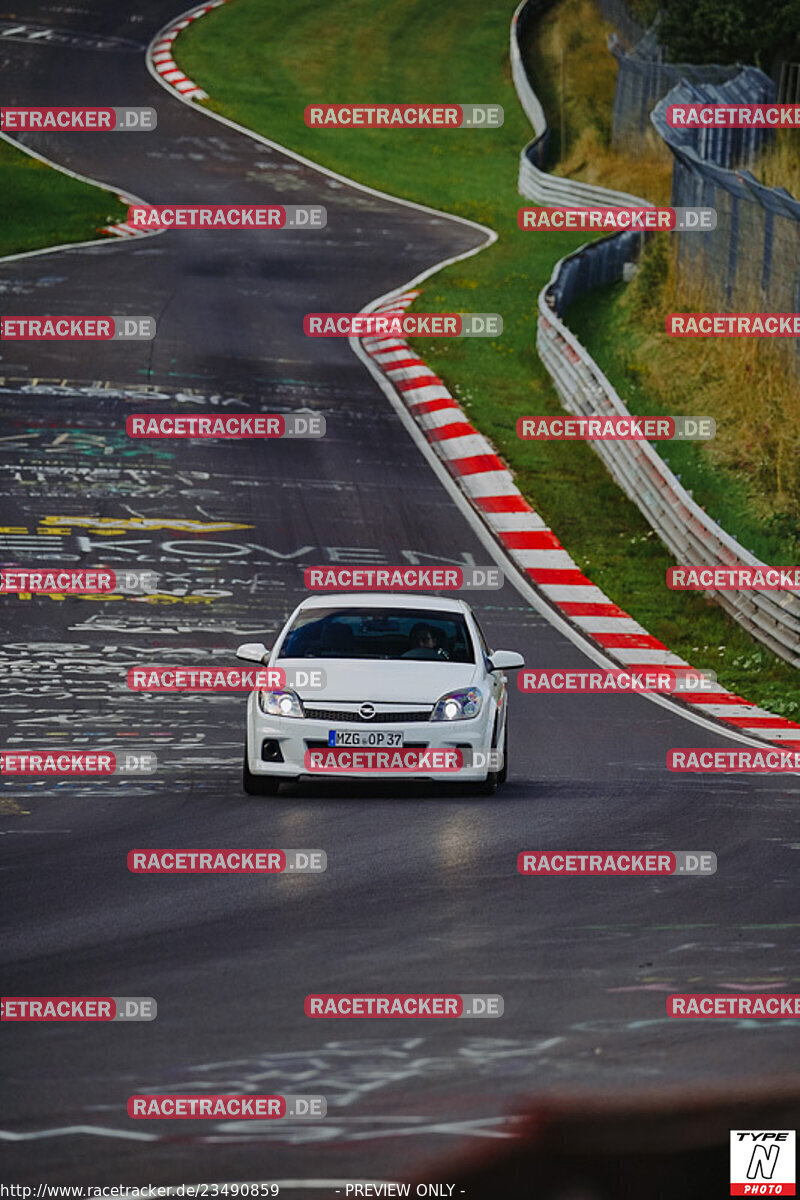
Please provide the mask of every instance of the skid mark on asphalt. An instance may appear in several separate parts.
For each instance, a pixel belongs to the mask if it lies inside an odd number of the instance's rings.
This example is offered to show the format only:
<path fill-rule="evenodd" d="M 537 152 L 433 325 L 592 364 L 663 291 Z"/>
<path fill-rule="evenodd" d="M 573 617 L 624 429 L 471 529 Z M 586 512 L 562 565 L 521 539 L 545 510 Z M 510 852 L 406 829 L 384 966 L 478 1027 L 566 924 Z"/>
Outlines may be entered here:
<path fill-rule="evenodd" d="M 3 40 L 50 46 L 55 45 L 78 49 L 101 51 L 141 53 L 145 45 L 129 39 L 103 35 L 83 34 L 57 28 L 25 22 L 2 20 L 0 24 L 0 44 Z"/>

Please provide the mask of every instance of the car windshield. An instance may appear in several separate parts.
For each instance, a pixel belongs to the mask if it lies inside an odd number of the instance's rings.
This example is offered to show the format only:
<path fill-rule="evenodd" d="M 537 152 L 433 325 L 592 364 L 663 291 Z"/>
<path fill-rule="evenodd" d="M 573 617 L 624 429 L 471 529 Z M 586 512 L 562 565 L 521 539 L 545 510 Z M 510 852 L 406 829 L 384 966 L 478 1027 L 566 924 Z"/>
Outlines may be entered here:
<path fill-rule="evenodd" d="M 315 607 L 300 611 L 282 642 L 278 658 L 310 657 L 315 658 L 412 660 L 432 662 L 471 663 L 475 661 L 471 638 L 462 612 L 400 608 L 333 608 Z"/>

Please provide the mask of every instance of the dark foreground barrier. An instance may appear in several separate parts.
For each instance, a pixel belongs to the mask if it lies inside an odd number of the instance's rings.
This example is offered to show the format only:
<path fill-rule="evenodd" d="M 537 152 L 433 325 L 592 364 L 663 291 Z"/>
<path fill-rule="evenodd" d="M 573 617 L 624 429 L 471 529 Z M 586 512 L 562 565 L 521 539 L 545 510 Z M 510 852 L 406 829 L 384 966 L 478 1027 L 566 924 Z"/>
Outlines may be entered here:
<path fill-rule="evenodd" d="M 623 1095 L 604 1097 L 593 1094 L 557 1094 L 535 1102 L 508 1129 L 519 1134 L 488 1152 L 440 1164 L 413 1183 L 441 1179 L 455 1184 L 454 1197 L 463 1192 L 467 1200 L 495 1197 L 502 1200 L 714 1200 L 730 1195 L 730 1130 L 767 1131 L 795 1130 L 800 1122 L 800 1083 L 786 1079 L 768 1084 L 728 1083 L 715 1089 L 689 1088 L 637 1091 L 626 1088 Z"/>

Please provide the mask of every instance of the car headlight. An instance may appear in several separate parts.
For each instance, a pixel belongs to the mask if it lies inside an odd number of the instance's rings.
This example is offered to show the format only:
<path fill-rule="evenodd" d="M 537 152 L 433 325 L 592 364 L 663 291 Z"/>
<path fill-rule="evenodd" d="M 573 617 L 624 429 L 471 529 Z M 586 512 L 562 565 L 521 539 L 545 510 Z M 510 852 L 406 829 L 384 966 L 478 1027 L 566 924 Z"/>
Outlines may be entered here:
<path fill-rule="evenodd" d="M 477 716 L 480 712 L 483 700 L 482 694 L 477 688 L 471 688 L 451 692 L 443 696 L 437 701 L 430 719 L 434 721 L 451 721 L 471 719 Z"/>
<path fill-rule="evenodd" d="M 300 699 L 294 691 L 287 689 L 279 690 L 259 690 L 258 695 L 258 702 L 260 710 L 266 715 L 291 718 L 301 718 L 305 716 Z"/>

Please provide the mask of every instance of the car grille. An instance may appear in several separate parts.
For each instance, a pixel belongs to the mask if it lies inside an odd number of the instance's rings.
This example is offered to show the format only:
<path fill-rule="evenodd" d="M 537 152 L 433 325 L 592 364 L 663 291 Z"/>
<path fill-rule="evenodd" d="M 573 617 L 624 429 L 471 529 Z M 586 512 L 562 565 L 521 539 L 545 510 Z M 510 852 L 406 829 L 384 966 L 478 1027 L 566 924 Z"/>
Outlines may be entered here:
<path fill-rule="evenodd" d="M 376 712 L 372 718 L 363 718 L 358 711 L 350 711 L 319 708 L 304 703 L 304 712 L 308 718 L 333 722 L 373 724 L 422 722 L 430 720 L 431 708 L 419 710 L 384 712 Z"/>

